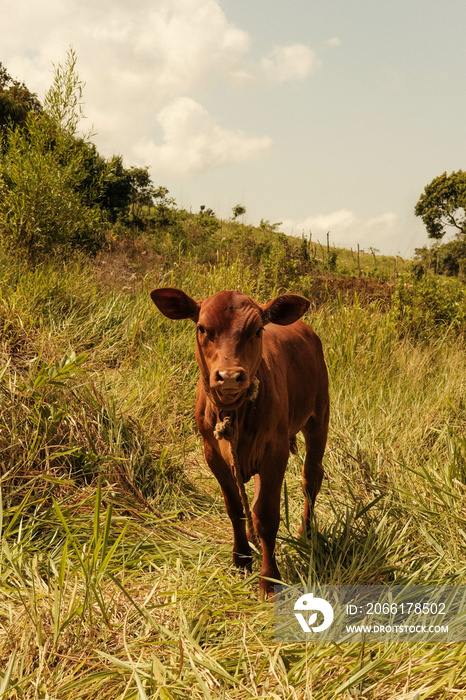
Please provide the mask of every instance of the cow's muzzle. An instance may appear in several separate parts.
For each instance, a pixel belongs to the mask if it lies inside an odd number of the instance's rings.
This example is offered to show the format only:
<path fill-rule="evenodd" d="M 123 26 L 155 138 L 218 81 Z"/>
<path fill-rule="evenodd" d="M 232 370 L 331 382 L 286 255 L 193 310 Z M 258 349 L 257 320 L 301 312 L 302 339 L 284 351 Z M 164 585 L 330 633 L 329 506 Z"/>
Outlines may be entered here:
<path fill-rule="evenodd" d="M 240 367 L 231 367 L 233 368 L 215 370 L 212 374 L 211 379 L 211 389 L 215 390 L 221 398 L 223 403 L 228 403 L 236 401 L 239 396 L 249 388 L 249 379 L 248 374 L 244 368 Z"/>

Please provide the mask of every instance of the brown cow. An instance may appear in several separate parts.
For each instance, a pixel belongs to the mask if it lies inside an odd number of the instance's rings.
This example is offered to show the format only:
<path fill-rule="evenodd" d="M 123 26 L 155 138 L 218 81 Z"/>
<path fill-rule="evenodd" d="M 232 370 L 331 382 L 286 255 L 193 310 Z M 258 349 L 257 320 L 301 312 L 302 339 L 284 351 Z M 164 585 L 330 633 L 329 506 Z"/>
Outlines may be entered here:
<path fill-rule="evenodd" d="M 164 315 L 172 319 L 192 319 L 196 324 L 196 356 L 201 374 L 198 384 L 196 402 L 196 421 L 203 438 L 207 463 L 220 484 L 234 532 L 233 560 L 235 565 L 251 570 L 252 560 L 245 524 L 250 515 L 243 484 L 253 476 L 255 484 L 252 508 L 252 524 L 262 544 L 261 595 L 273 596 L 273 583 L 266 579 L 281 579 L 274 552 L 280 517 L 280 493 L 290 450 L 296 447 L 296 434 L 302 430 L 306 444 L 306 456 L 303 469 L 305 504 L 301 533 L 309 529 L 312 510 L 323 479 L 322 461 L 327 437 L 329 411 L 328 378 L 320 340 L 310 327 L 298 320 L 309 307 L 309 301 L 301 296 L 287 294 L 261 305 L 239 291 L 224 291 L 202 301 L 195 301 L 182 291 L 174 288 L 162 288 L 151 291 L 151 298 Z M 254 542 L 254 531 L 249 531 L 249 539 Z"/>

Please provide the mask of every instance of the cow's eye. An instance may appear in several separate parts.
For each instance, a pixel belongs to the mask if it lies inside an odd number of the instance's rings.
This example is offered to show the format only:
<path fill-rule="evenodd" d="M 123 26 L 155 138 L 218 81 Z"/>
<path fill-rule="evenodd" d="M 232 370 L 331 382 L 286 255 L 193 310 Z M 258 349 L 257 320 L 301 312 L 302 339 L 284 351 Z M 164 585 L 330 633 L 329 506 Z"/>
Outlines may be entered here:
<path fill-rule="evenodd" d="M 198 330 L 201 335 L 205 334 L 205 329 L 202 325 L 198 325 Z"/>
<path fill-rule="evenodd" d="M 262 334 L 263 330 L 264 330 L 262 326 L 261 328 L 258 329 L 255 334 L 255 337 L 259 338 Z"/>

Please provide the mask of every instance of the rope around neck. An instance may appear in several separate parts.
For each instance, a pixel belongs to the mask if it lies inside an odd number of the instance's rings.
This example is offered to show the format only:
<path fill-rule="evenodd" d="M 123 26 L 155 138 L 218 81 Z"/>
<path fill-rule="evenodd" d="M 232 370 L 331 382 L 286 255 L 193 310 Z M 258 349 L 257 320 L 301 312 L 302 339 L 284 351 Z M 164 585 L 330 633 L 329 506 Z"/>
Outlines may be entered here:
<path fill-rule="evenodd" d="M 214 437 L 218 440 L 224 439 L 230 443 L 230 449 L 233 474 L 236 482 L 247 524 L 247 533 L 248 539 L 259 552 L 261 545 L 254 528 L 252 517 L 239 463 L 236 445 L 234 443 L 236 435 L 236 414 L 233 410 L 230 414 L 222 418 L 222 411 L 219 416 L 220 420 L 216 425 L 214 432 Z M 253 401 L 257 398 L 259 386 L 259 381 L 256 376 L 248 389 L 247 400 Z"/>

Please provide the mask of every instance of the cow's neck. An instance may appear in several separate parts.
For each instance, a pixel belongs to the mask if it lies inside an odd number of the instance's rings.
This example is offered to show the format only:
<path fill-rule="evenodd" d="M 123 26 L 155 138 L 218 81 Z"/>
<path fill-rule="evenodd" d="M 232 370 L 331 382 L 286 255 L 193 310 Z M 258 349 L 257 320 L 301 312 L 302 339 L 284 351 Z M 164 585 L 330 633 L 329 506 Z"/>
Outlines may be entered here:
<path fill-rule="evenodd" d="M 255 401 L 258 395 L 259 389 L 259 379 L 255 377 L 245 393 L 235 404 L 225 405 L 216 400 L 216 392 L 212 392 L 209 396 L 218 417 L 214 433 L 217 440 L 225 439 L 230 442 L 234 441 L 237 434 L 237 413 L 246 403 Z"/>
<path fill-rule="evenodd" d="M 235 412 L 243 406 L 247 402 L 255 401 L 258 395 L 260 382 L 258 378 L 254 376 L 254 378 L 246 391 L 235 401 L 231 403 L 223 403 L 216 389 L 211 389 L 207 380 L 204 379 L 204 388 L 208 399 L 212 405 L 218 416 L 222 412 L 226 415 L 229 413 Z"/>

